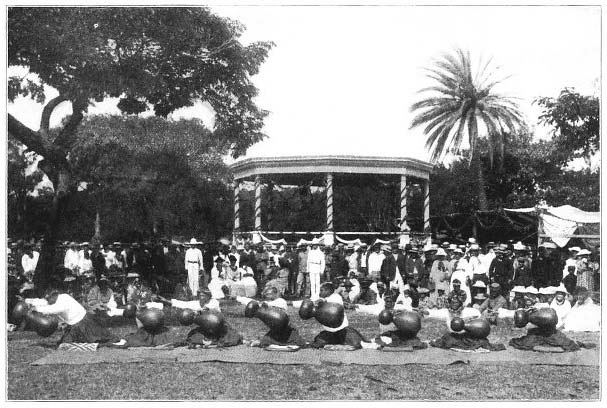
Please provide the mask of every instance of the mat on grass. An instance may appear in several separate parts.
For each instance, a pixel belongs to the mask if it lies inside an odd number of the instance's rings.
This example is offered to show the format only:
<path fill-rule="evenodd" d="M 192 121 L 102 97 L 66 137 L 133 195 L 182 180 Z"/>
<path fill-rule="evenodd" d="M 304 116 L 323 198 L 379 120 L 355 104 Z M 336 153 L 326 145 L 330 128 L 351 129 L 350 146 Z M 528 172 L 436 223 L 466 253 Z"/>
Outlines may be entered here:
<path fill-rule="evenodd" d="M 171 350 L 137 349 L 112 349 L 102 348 L 94 352 L 56 351 L 32 363 L 34 365 L 69 364 L 124 363 L 165 363 L 169 362 L 186 363 L 211 362 L 231 362 L 259 364 L 300 365 L 340 364 L 377 365 L 433 364 L 444 365 L 453 364 L 465 360 L 466 364 L 516 363 L 534 365 L 597 366 L 601 363 L 598 349 L 584 349 L 580 351 L 556 354 L 510 349 L 488 353 L 463 353 L 431 347 L 427 349 L 401 353 L 393 352 L 388 353 L 376 350 L 334 351 L 311 349 L 304 349 L 291 353 L 276 352 L 242 346 L 224 349 L 201 349 L 193 350 L 182 347 Z"/>

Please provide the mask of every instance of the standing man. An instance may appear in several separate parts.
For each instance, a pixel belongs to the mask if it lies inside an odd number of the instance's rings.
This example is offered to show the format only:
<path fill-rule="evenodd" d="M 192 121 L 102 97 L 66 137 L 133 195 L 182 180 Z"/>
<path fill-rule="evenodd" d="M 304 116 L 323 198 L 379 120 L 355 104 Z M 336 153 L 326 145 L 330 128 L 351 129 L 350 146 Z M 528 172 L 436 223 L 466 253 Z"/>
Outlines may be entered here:
<path fill-rule="evenodd" d="M 470 245 L 468 252 L 469 256 L 467 268 L 467 272 L 471 279 L 473 285 L 477 280 L 482 280 L 486 285 L 488 281 L 488 278 L 485 270 L 483 270 L 483 266 L 479 258 L 480 248 L 476 242 Z"/>
<path fill-rule="evenodd" d="M 288 272 L 288 278 L 287 282 L 288 290 L 289 295 L 295 296 L 297 291 L 296 286 L 298 271 L 298 266 L 299 262 L 297 254 L 293 250 L 292 246 L 287 246 L 286 250 L 285 259 L 287 264 Z"/>
<path fill-rule="evenodd" d="M 536 284 L 539 288 L 544 288 L 549 286 L 550 265 L 550 261 L 548 257 L 545 249 L 544 244 L 539 244 L 537 251 L 537 256 L 533 259 L 532 266 L 532 275 L 534 280 Z"/>
<path fill-rule="evenodd" d="M 98 281 L 101 277 L 101 275 L 106 275 L 107 273 L 105 258 L 100 249 L 99 243 L 93 243 L 91 252 L 90 256 L 95 277 Z"/>
<path fill-rule="evenodd" d="M 191 238 L 190 243 L 190 248 L 186 251 L 185 256 L 185 268 L 187 272 L 188 276 L 188 285 L 193 295 L 196 297 L 200 289 L 199 276 L 200 272 L 204 272 L 202 252 L 197 247 L 196 249 L 195 245 L 199 244 L 195 238 Z"/>
<path fill-rule="evenodd" d="M 368 278 L 372 279 L 374 282 L 378 282 L 381 277 L 381 269 L 382 263 L 385 257 L 385 255 L 381 252 L 381 248 L 379 244 L 375 244 L 373 248 L 373 252 L 369 255 L 368 260 Z"/>
<path fill-rule="evenodd" d="M 306 291 L 309 291 L 309 276 L 307 266 L 308 248 L 304 245 L 298 245 L 297 249 L 298 265 L 298 271 L 297 282 L 296 282 L 300 297 L 303 297 L 307 295 Z"/>
<path fill-rule="evenodd" d="M 307 270 L 310 276 L 311 301 L 315 301 L 319 299 L 320 289 L 320 276 L 324 273 L 325 267 L 325 254 L 319 247 L 319 239 L 314 238 L 312 242 L 312 248 L 309 252 L 307 258 Z"/>
<path fill-rule="evenodd" d="M 419 251 L 416 249 L 411 247 L 408 251 L 408 256 L 405 262 L 405 274 L 404 279 L 409 283 L 414 280 L 418 280 L 420 276 L 422 276 L 424 272 L 424 265 L 419 255 Z"/>
<path fill-rule="evenodd" d="M 511 286 L 513 279 L 513 267 L 512 263 L 508 257 L 506 252 L 508 247 L 504 244 L 501 244 L 496 250 L 496 258 L 491 263 L 489 270 L 489 276 L 490 282 L 499 284 L 504 296 L 508 296 L 512 286 Z"/>

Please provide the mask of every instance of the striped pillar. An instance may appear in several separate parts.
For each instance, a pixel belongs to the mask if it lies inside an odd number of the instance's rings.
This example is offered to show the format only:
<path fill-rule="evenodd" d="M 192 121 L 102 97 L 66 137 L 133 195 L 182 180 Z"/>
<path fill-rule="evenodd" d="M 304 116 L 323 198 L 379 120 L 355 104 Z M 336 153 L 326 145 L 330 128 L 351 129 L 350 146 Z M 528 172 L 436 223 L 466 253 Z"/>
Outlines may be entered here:
<path fill-rule="evenodd" d="M 255 230 L 259 231 L 262 227 L 261 212 L 261 197 L 262 189 L 261 180 L 261 176 L 255 176 L 255 205 L 254 209 L 255 217 Z"/>
<path fill-rule="evenodd" d="M 234 231 L 235 233 L 239 231 L 240 227 L 240 202 L 239 198 L 240 190 L 240 181 L 236 180 L 234 182 Z"/>
<path fill-rule="evenodd" d="M 424 234 L 431 234 L 430 219 L 430 203 L 429 184 L 429 180 L 426 180 L 423 185 L 424 185 L 424 213 L 423 217 L 424 221 Z M 429 236 L 428 240 L 432 239 Z"/>
<path fill-rule="evenodd" d="M 407 179 L 406 175 L 401 175 L 400 188 L 400 232 L 406 232 L 411 231 L 406 221 L 407 215 Z"/>
<path fill-rule="evenodd" d="M 333 176 L 330 172 L 326 176 L 326 193 L 327 197 L 326 204 L 326 231 L 334 231 L 333 216 Z"/>

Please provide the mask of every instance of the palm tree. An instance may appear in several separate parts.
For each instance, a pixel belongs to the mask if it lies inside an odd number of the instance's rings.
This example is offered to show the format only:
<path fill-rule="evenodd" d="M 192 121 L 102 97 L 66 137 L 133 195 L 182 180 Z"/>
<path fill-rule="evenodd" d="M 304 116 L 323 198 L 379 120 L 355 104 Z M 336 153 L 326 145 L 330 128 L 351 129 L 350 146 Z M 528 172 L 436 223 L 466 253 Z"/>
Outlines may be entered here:
<path fill-rule="evenodd" d="M 487 70 L 492 60 L 487 60 L 477 72 L 473 75 L 470 54 L 458 48 L 453 55 L 446 54 L 435 62 L 436 67 L 426 69 L 427 77 L 437 82 L 435 85 L 421 89 L 419 93 L 431 93 L 431 95 L 413 104 L 410 108 L 411 112 L 418 112 L 411 124 L 411 129 L 425 124 L 424 133 L 427 137 L 425 146 L 431 153 L 431 160 L 435 162 L 443 157 L 450 151 L 459 152 L 465 134 L 467 134 L 470 148 L 469 165 L 474 163 L 477 168 L 479 189 L 478 194 L 479 210 L 487 210 L 488 206 L 484 184 L 484 179 L 477 144 L 479 136 L 479 123 L 483 124 L 487 132 L 489 151 L 489 158 L 492 166 L 495 151 L 501 158 L 504 150 L 504 133 L 526 128 L 523 117 L 516 104 L 511 98 L 495 93 L 492 89 L 504 80 L 493 80 Z"/>

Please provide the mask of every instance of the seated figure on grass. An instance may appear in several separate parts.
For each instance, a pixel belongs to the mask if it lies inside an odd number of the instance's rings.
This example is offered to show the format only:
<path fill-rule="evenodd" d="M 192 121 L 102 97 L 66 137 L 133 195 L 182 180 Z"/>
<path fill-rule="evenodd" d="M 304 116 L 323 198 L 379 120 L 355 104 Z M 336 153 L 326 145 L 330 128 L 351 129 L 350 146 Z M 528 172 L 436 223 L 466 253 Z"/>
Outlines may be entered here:
<path fill-rule="evenodd" d="M 504 312 L 507 308 L 507 300 L 502 296 L 501 291 L 502 293 L 501 285 L 495 282 L 490 285 L 489 292 L 489 297 L 477 306 L 476 307 L 481 313 L 481 317 L 486 318 L 492 325 L 496 325 L 498 317 L 500 317 L 500 311 Z"/>
<path fill-rule="evenodd" d="M 217 256 L 214 262 L 214 266 L 211 271 L 211 279 L 208 284 L 208 288 L 211 292 L 212 298 L 217 299 L 224 299 L 229 293 L 229 283 L 225 280 L 226 274 L 226 265 L 224 264 L 224 260 L 221 256 Z"/>
<path fill-rule="evenodd" d="M 62 293 L 57 289 L 48 289 L 44 298 L 45 302 L 26 299 L 25 302 L 30 305 L 31 309 L 42 314 L 56 316 L 60 323 L 64 324 L 63 333 L 58 344 L 65 343 L 120 343 L 120 339 L 98 323 L 93 314 L 86 312 L 85 308 L 72 297 L 66 293 Z"/>
<path fill-rule="evenodd" d="M 428 318 L 440 319 L 445 321 L 450 331 L 450 322 L 453 318 L 458 317 L 464 319 L 476 318 L 480 317 L 481 313 L 479 310 L 472 307 L 466 307 L 464 306 L 467 300 L 467 294 L 464 290 L 460 289 L 461 282 L 457 279 L 452 280 L 453 289 L 447 296 L 447 308 L 439 309 L 434 309 L 430 308 L 423 312 Z"/>
<path fill-rule="evenodd" d="M 215 310 L 203 310 L 196 318 L 194 322 L 197 326 L 187 334 L 185 342 L 189 348 L 221 348 L 235 346 L 243 343 L 243 336 L 233 328 L 225 319 L 222 313 Z"/>
<path fill-rule="evenodd" d="M 353 299 L 352 303 L 360 305 L 376 305 L 378 302 L 378 296 L 377 287 L 371 279 L 364 279 L 359 281 L 360 287 L 360 291 L 357 296 Z"/>
<path fill-rule="evenodd" d="M 244 264 L 237 267 L 237 260 L 235 256 L 229 255 L 230 265 L 228 269 L 228 274 L 231 281 L 230 290 L 232 296 L 253 297 L 257 292 L 257 284 L 254 278 L 254 273 L 250 266 Z"/>
<path fill-rule="evenodd" d="M 536 308 L 537 300 L 535 297 L 527 295 L 525 298 L 526 302 L 524 309 L 519 309 L 515 312 L 514 319 L 515 326 L 520 328 L 527 327 L 527 335 L 517 338 L 513 338 L 509 341 L 509 345 L 520 350 L 547 351 L 576 351 L 583 347 L 590 348 L 596 346 L 591 343 L 585 343 L 572 340 L 559 330 L 557 329 L 558 319 L 557 313 L 554 309 L 544 307 L 540 308 Z M 570 312 L 567 317 L 569 318 Z"/>
<path fill-rule="evenodd" d="M 300 309 L 300 316 L 305 319 L 315 316 L 322 325 L 324 329 L 315 337 L 311 346 L 315 348 L 343 349 L 350 350 L 361 348 L 361 342 L 365 341 L 364 337 L 356 330 L 349 326 L 348 319 L 344 312 L 342 297 L 334 293 L 333 285 L 329 282 L 325 282 L 320 287 L 320 298 L 313 304 L 313 310 L 307 310 L 310 314 L 302 313 L 304 309 L 308 309 L 309 303 L 304 301 Z M 330 321 L 334 323 L 335 320 L 340 320 L 330 326 L 326 325 Z"/>
<path fill-rule="evenodd" d="M 185 301 L 177 299 L 172 299 L 168 300 L 157 295 L 153 296 L 153 300 L 160 302 L 167 306 L 173 307 L 179 309 L 189 309 L 195 312 L 199 312 L 205 310 L 213 310 L 221 312 L 219 301 L 211 297 L 211 291 L 204 289 L 198 292 L 198 299 L 195 300 Z"/>
<path fill-rule="evenodd" d="M 564 325 L 563 329 L 566 331 L 587 332 L 600 332 L 601 310 L 600 306 L 596 305 L 590 296 L 588 290 L 583 287 L 577 287 L 574 293 L 575 303 L 564 319 Z"/>
<path fill-rule="evenodd" d="M 176 277 L 177 281 L 175 288 L 173 292 L 172 298 L 183 301 L 189 301 L 193 299 L 196 294 L 193 294 L 188 284 L 188 276 L 185 272 Z"/>
<path fill-rule="evenodd" d="M 158 301 L 158 297 L 151 288 L 153 286 L 146 280 L 140 279 L 138 273 L 129 273 L 127 277 L 134 280 L 129 285 L 127 297 L 127 303 L 135 305 L 137 311 L 135 317 L 135 322 L 137 327 L 137 331 L 129 334 L 126 338 L 126 343 L 123 347 L 154 347 L 172 344 L 175 340 L 175 331 L 165 326 L 164 321 L 163 303 Z"/>
<path fill-rule="evenodd" d="M 555 309 L 558 319 L 556 329 L 562 329 L 565 323 L 565 319 L 571 309 L 571 304 L 567 298 L 568 292 L 564 285 L 562 284 L 556 288 L 555 293 L 556 293 L 554 298 L 550 304 L 550 308 Z"/>
<path fill-rule="evenodd" d="M 363 348 L 387 348 L 420 349 L 427 348 L 427 343 L 421 342 L 417 336 L 418 331 L 421 329 L 421 316 L 400 304 L 394 303 L 398 295 L 398 290 L 391 290 L 386 292 L 385 297 L 385 309 L 378 315 L 379 325 L 379 335 L 369 343 L 363 342 L 361 344 Z"/>
<path fill-rule="evenodd" d="M 122 310 L 117 309 L 117 304 L 114 298 L 114 292 L 110 287 L 108 279 L 103 275 L 101 275 L 98 281 L 89 291 L 87 295 L 87 309 L 91 312 L 95 314 L 99 321 L 108 326 L 110 323 L 111 316 L 118 315 L 122 315 Z"/>
<path fill-rule="evenodd" d="M 261 339 L 252 341 L 249 346 L 267 347 L 271 345 L 278 346 L 297 346 L 301 347 L 307 344 L 300 335 L 297 329 L 292 326 L 286 313 L 287 309 L 287 302 L 278 295 L 278 289 L 271 287 L 265 290 L 263 294 L 263 300 L 260 305 L 255 301 L 251 299 L 248 303 L 245 312 L 245 316 L 250 317 L 259 317 L 270 329 Z"/>

